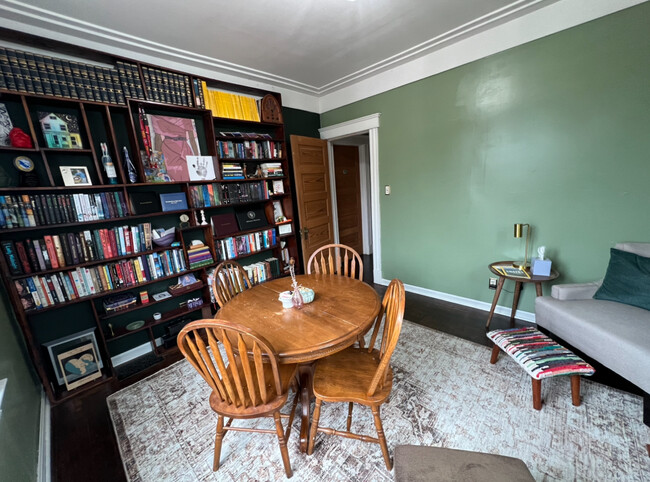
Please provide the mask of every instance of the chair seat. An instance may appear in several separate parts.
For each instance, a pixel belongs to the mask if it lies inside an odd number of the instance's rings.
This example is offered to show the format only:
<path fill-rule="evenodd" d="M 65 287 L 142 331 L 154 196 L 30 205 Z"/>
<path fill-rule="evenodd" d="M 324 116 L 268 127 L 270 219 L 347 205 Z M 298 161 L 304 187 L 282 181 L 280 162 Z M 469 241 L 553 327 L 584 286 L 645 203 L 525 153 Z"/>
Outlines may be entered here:
<path fill-rule="evenodd" d="M 272 382 L 274 378 L 272 372 L 271 364 L 264 364 L 264 380 L 266 380 L 267 399 L 271 400 L 271 403 L 257 405 L 253 407 L 250 395 L 247 390 L 245 382 L 242 380 L 243 389 L 245 393 L 246 401 L 246 407 L 241 405 L 235 409 L 232 404 L 222 401 L 220 396 L 216 392 L 212 392 L 209 399 L 211 408 L 216 412 L 224 416 L 241 419 L 258 417 L 262 414 L 268 413 L 272 413 L 278 410 L 286 403 L 288 396 L 288 389 L 296 373 L 297 365 L 295 364 L 278 365 L 278 369 L 282 386 L 283 395 L 278 396 Z M 227 372 L 234 388 L 235 385 L 231 367 L 227 367 Z M 255 369 L 253 365 L 252 370 L 253 377 L 256 377 Z M 257 394 L 258 403 L 261 398 L 258 392 Z M 239 359 L 237 365 L 241 367 Z"/>
<path fill-rule="evenodd" d="M 348 348 L 320 360 L 316 363 L 313 384 L 314 395 L 318 398 L 330 402 L 353 402 L 365 405 L 379 404 L 387 399 L 391 391 L 393 373 L 389 366 L 384 385 L 371 396 L 367 396 L 367 391 L 379 365 L 379 352 L 375 350 L 369 354 L 367 350 L 356 348 Z"/>

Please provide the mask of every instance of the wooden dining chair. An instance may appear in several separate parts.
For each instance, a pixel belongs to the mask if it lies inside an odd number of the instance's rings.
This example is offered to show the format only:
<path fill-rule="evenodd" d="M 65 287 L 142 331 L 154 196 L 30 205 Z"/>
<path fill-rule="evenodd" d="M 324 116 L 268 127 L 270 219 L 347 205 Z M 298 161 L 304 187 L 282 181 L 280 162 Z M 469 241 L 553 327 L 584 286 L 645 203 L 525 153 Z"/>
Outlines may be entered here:
<path fill-rule="evenodd" d="M 295 384 L 297 364 L 279 364 L 277 354 L 273 348 L 264 338 L 245 326 L 220 319 L 206 319 L 192 322 L 185 326 L 178 335 L 178 346 L 185 357 L 200 374 L 212 389 L 209 401 L 211 408 L 218 414 L 214 455 L 213 471 L 219 470 L 222 441 L 227 430 L 277 434 L 285 472 L 289 479 L 292 475 L 287 446 L 299 394 Z M 231 426 L 234 419 L 247 419 L 271 416 L 275 419 L 275 430 Z M 287 402 L 290 386 L 297 392 L 289 415 L 280 414 L 280 410 Z M 280 418 L 288 418 L 288 425 L 285 433 Z M 224 417 L 229 417 L 228 421 L 224 425 Z"/>
<path fill-rule="evenodd" d="M 252 284 L 244 268 L 238 263 L 234 261 L 224 261 L 218 265 L 215 269 L 212 285 L 214 296 L 220 308 L 237 295 L 247 289 L 251 288 Z"/>
<path fill-rule="evenodd" d="M 350 277 L 363 281 L 363 263 L 361 257 L 354 249 L 342 244 L 330 244 L 322 247 L 315 251 L 310 257 L 307 264 L 307 273 L 310 274 L 314 273 L 333 274 Z"/>
<path fill-rule="evenodd" d="M 313 453 L 315 440 L 317 432 L 345 437 L 362 441 L 378 443 L 381 448 L 387 469 L 391 470 L 392 466 L 380 416 L 380 407 L 388 398 L 391 391 L 393 374 L 389 363 L 397 343 L 402 325 L 405 303 L 405 292 L 403 284 L 399 279 L 393 279 L 390 284 L 383 298 L 382 307 L 374 325 L 369 348 L 351 347 L 316 362 L 313 380 L 313 391 L 316 401 L 310 433 L 308 449 L 309 456 Z M 323 402 L 348 402 L 347 429 L 343 431 L 318 426 Z M 377 437 L 356 434 L 351 432 L 352 413 L 354 403 L 368 406 L 372 412 L 377 433 Z M 382 337 L 378 349 L 374 347 L 383 321 Z"/>

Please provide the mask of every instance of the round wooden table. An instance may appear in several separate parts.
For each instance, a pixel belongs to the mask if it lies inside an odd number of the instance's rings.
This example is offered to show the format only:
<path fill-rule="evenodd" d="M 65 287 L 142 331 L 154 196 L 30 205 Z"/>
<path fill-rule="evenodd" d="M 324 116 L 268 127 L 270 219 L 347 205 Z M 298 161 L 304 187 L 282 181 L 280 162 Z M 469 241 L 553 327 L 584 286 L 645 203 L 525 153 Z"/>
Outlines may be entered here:
<path fill-rule="evenodd" d="M 535 283 L 536 291 L 537 296 L 542 296 L 542 283 L 556 279 L 560 274 L 552 268 L 549 276 L 535 276 L 530 272 L 530 268 L 526 268 L 527 272 L 531 278 L 526 278 L 518 276 L 512 276 L 506 275 L 495 269 L 495 266 L 502 266 L 506 265 L 513 267 L 514 261 L 499 261 L 489 264 L 490 271 L 498 277 L 498 282 L 486 325 L 486 330 L 488 330 L 503 286 L 506 279 L 515 281 L 515 288 L 510 320 L 511 326 L 514 326 L 515 315 L 518 304 L 521 291 L 524 283 Z"/>
<path fill-rule="evenodd" d="M 287 277 L 272 280 L 256 286 L 239 294 L 230 301 L 217 313 L 216 318 L 240 323 L 258 332 L 271 344 L 278 354 L 280 363 L 300 363 L 302 419 L 300 441 L 301 451 L 305 452 L 307 447 L 309 424 L 309 409 L 312 369 L 311 362 L 351 346 L 358 336 L 369 329 L 379 312 L 381 302 L 378 293 L 366 283 L 350 278 L 333 275 L 312 274 L 297 276 L 298 283 L 305 287 L 313 289 L 315 293 L 314 301 L 299 310 L 294 308 L 284 309 L 278 297 L 281 292 L 291 289 L 291 279 Z"/>

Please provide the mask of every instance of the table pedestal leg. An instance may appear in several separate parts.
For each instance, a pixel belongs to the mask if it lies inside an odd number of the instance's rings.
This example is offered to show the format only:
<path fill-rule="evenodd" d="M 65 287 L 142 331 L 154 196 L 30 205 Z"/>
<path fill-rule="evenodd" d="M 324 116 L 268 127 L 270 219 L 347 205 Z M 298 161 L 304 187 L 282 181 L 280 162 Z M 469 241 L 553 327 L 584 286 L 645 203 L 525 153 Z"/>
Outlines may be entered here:
<path fill-rule="evenodd" d="M 512 309 L 510 319 L 510 326 L 513 327 L 515 322 L 515 316 L 520 296 L 523 284 L 522 282 L 518 281 L 515 284 L 515 288 Z"/>
<path fill-rule="evenodd" d="M 312 388 L 313 364 L 299 365 L 299 375 L 301 395 L 301 416 L 300 439 L 300 453 L 306 453 L 308 444 L 309 434 L 309 426 L 310 422 L 309 418 L 310 414 L 310 403 L 312 396 Z"/>
<path fill-rule="evenodd" d="M 486 330 L 488 330 L 499 298 L 502 289 L 505 281 L 505 277 L 499 277 L 495 293 L 491 307 L 486 325 Z"/>
<path fill-rule="evenodd" d="M 542 288 L 542 284 L 541 282 L 537 282 L 535 283 L 536 291 L 537 296 L 543 296 Z"/>

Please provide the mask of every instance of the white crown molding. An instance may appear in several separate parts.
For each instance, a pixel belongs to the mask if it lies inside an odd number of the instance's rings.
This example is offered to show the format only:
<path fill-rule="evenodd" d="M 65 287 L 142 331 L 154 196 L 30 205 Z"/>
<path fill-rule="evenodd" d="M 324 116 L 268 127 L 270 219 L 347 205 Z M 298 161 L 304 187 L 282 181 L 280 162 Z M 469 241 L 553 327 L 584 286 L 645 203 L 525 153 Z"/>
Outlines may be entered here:
<path fill-rule="evenodd" d="M 514 47 L 561 31 L 644 2 L 649 0 L 563 0 L 482 32 L 405 63 L 380 72 L 320 97 L 319 114 L 417 81 Z"/>
<path fill-rule="evenodd" d="M 644 2 L 649 0 L 560 0 L 547 6 L 538 5 L 544 0 L 518 0 L 505 7 L 483 16 L 384 60 L 322 86 L 314 86 L 273 74 L 161 44 L 51 12 L 16 0 L 0 0 L 0 27 L 27 32 L 40 36 L 191 73 L 195 75 L 277 92 L 283 95 L 283 105 L 312 112 L 321 113 L 422 79 L 479 59 Z M 508 20 L 514 14 L 534 6 L 541 7 L 523 16 Z M 488 27 L 499 22 L 493 29 Z"/>

